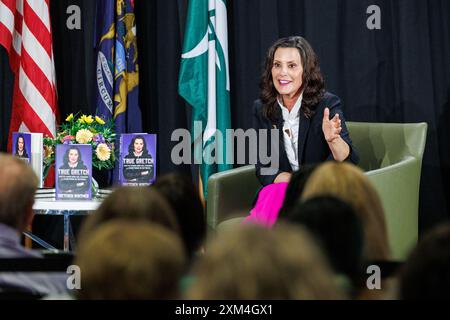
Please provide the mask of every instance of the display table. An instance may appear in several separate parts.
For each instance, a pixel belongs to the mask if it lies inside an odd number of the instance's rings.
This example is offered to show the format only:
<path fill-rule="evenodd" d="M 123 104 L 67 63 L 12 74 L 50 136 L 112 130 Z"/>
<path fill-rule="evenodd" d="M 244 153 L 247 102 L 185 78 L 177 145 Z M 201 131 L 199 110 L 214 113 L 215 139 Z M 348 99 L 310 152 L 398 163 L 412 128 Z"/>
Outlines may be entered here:
<path fill-rule="evenodd" d="M 96 196 L 89 200 L 55 200 L 55 193 L 54 189 L 39 189 L 36 194 L 33 209 L 35 214 L 50 215 L 58 215 L 63 216 L 64 222 L 63 250 L 67 252 L 75 248 L 75 241 L 70 224 L 70 216 L 77 215 L 86 215 L 95 210 L 99 207 L 103 199 L 111 193 L 111 190 L 104 189 L 100 189 Z M 24 232 L 25 235 L 48 250 L 57 250 L 57 249 L 30 232 Z"/>

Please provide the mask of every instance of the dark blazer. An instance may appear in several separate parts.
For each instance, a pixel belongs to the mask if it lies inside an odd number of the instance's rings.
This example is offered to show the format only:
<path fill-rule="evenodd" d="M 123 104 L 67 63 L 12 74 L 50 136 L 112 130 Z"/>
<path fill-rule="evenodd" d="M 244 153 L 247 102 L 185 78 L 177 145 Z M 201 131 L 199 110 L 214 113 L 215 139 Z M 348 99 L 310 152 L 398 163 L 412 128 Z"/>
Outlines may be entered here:
<path fill-rule="evenodd" d="M 131 182 L 142 183 L 150 183 L 153 178 L 154 170 L 154 166 L 153 162 L 150 164 L 141 165 L 137 164 L 123 164 L 123 175 L 125 179 Z M 152 156 L 148 153 L 144 153 L 140 156 L 136 156 L 132 153 L 130 153 L 124 157 L 127 159 L 152 159 Z M 148 170 L 148 174 L 144 175 L 142 174 Z"/>
<path fill-rule="evenodd" d="M 321 100 L 316 107 L 314 115 L 310 118 L 306 117 L 300 108 L 300 120 L 298 138 L 298 153 L 299 165 L 318 163 L 328 160 L 334 160 L 331 152 L 323 134 L 322 127 L 323 112 L 326 106 L 330 109 L 330 119 L 337 113 L 339 114 L 342 129 L 341 134 L 342 139 L 350 146 L 350 154 L 346 160 L 351 162 L 357 164 L 359 160 L 357 153 L 352 144 L 345 122 L 341 106 L 341 102 L 338 97 L 328 92 L 326 92 Z M 282 117 L 281 112 L 277 120 L 273 122 L 263 117 L 262 112 L 263 107 L 260 100 L 256 100 L 254 104 L 253 125 L 254 129 L 268 129 L 267 149 L 267 156 L 271 159 L 271 149 L 270 129 L 278 129 L 279 145 L 278 150 L 274 150 L 275 154 L 279 161 L 278 168 L 270 163 L 262 165 L 259 152 L 259 134 L 258 137 L 258 153 L 256 166 L 256 175 L 263 186 L 273 183 L 277 175 L 282 172 L 293 172 L 284 147 L 283 135 L 282 130 L 284 121 Z M 261 168 L 271 168 L 274 174 L 261 174 Z"/>
<path fill-rule="evenodd" d="M 85 175 L 79 176 L 80 180 L 76 181 L 72 180 L 73 176 L 69 175 L 68 176 L 62 175 L 58 175 L 58 186 L 61 191 L 75 193 L 84 193 L 89 190 L 89 175 Z M 71 168 L 66 161 L 61 167 L 60 165 L 59 169 L 81 169 L 86 170 L 87 168 L 83 162 L 79 161 L 76 167 Z"/>

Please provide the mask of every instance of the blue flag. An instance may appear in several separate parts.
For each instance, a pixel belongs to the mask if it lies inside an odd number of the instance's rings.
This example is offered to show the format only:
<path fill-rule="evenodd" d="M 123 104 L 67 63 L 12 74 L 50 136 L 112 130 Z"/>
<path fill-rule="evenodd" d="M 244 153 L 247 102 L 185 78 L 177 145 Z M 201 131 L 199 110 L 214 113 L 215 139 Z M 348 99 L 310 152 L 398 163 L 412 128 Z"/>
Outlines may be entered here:
<path fill-rule="evenodd" d="M 116 138 L 115 146 L 119 146 L 120 137 L 121 133 L 137 133 L 142 132 L 142 126 L 141 113 L 138 101 L 139 79 L 138 56 L 136 34 L 136 25 L 134 11 L 134 0 L 97 0 L 95 34 L 96 66 L 96 80 L 97 88 L 95 97 L 96 109 L 96 115 L 107 121 L 113 120 L 115 124 Z M 113 182 L 118 182 L 119 172 L 117 162 L 112 177 Z"/>
<path fill-rule="evenodd" d="M 142 132 L 142 126 L 141 113 L 138 102 L 138 86 L 139 82 L 137 45 L 136 38 L 136 25 L 134 11 L 134 0 L 97 0 L 95 43 L 96 55 L 96 81 L 97 85 L 96 96 L 96 114 L 105 120 L 114 119 L 117 134 L 127 133 Z"/>

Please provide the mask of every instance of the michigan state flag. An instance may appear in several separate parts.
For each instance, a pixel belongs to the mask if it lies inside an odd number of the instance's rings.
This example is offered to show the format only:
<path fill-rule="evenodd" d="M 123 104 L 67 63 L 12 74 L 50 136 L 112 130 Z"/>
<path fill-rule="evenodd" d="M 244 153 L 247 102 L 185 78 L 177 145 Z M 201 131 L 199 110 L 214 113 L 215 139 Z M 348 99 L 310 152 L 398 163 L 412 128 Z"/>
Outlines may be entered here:
<path fill-rule="evenodd" d="M 188 10 L 179 78 L 179 93 L 192 107 L 192 128 L 196 127 L 195 123 L 201 123 L 202 145 L 200 171 L 205 198 L 207 194 L 207 184 L 208 178 L 211 174 L 233 168 L 226 160 L 227 156 L 226 151 L 228 145 L 226 139 L 226 129 L 230 128 L 230 88 L 227 31 L 227 13 L 225 0 L 190 0 Z M 193 138 L 197 142 L 196 130 L 193 129 Z"/>
<path fill-rule="evenodd" d="M 121 133 L 129 133 L 142 132 L 142 126 L 141 113 L 138 102 L 139 78 L 137 42 L 136 37 L 136 25 L 134 11 L 134 0 L 97 0 L 95 32 L 96 68 L 96 89 L 95 93 L 96 115 L 107 121 L 115 121 L 116 141 L 115 145 L 119 146 L 120 137 Z M 109 172 L 107 179 L 109 184 L 111 179 L 116 183 L 120 180 L 117 160 L 112 177 Z M 97 178 L 102 180 L 106 178 Z"/>
<path fill-rule="evenodd" d="M 142 128 L 140 108 L 138 102 L 138 86 L 139 82 L 138 59 L 136 36 L 136 27 L 134 11 L 134 0 L 97 0 L 96 17 L 95 47 L 96 51 L 96 114 L 106 120 L 114 119 L 117 134 L 129 132 L 141 132 Z"/>

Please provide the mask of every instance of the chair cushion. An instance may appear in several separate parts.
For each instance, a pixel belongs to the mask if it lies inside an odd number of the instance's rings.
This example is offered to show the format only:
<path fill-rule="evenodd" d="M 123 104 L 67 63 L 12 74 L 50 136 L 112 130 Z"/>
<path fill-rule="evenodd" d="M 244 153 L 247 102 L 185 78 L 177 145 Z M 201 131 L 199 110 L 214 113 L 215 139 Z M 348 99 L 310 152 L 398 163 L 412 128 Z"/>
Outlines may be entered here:
<path fill-rule="evenodd" d="M 218 224 L 217 228 L 217 232 L 219 232 L 229 228 L 232 228 L 242 224 L 245 217 L 236 217 L 224 221 Z"/>

